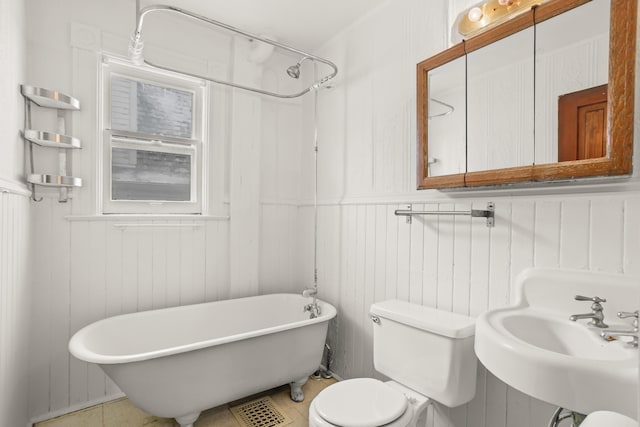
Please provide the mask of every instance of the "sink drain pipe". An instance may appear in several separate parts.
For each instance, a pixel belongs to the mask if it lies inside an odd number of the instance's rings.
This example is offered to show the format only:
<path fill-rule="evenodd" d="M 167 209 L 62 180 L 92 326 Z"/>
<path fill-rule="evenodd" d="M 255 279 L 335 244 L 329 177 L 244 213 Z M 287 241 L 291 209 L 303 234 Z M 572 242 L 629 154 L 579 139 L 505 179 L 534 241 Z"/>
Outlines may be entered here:
<path fill-rule="evenodd" d="M 585 415 L 581 414 L 566 409 L 559 407 L 554 413 L 549 423 L 549 427 L 559 427 L 561 422 L 568 419 L 572 420 L 571 427 L 577 427 L 581 424 L 585 417 Z"/>

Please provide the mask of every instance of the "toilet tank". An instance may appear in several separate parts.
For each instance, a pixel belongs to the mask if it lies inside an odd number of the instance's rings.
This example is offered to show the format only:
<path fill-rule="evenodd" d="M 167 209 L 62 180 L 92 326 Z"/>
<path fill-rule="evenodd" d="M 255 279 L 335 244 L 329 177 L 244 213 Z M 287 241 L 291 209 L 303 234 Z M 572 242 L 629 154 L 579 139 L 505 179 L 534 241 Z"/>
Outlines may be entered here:
<path fill-rule="evenodd" d="M 477 362 L 473 349 L 475 326 L 475 319 L 462 315 L 397 300 L 390 300 L 373 304 L 370 311 L 373 322 L 374 366 L 376 370 L 393 380 L 449 407 L 459 406 L 470 401 L 475 394 Z"/>

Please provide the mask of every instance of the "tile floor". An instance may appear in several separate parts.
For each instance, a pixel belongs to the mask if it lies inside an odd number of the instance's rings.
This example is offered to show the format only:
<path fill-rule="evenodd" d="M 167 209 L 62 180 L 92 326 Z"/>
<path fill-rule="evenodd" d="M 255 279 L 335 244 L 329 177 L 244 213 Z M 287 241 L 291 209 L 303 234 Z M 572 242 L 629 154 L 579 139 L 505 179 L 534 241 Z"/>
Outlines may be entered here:
<path fill-rule="evenodd" d="M 122 398 L 59 417 L 35 424 L 34 427 L 175 427 L 179 425 L 173 419 L 159 418 L 148 414 L 135 407 L 127 398 Z M 294 421 L 286 427 L 308 427 L 308 410 L 311 400 L 324 388 L 335 382 L 334 379 L 311 379 L 302 387 L 305 394 L 305 400 L 299 403 L 293 402 L 289 397 L 289 386 L 284 386 L 220 406 L 203 412 L 194 427 L 239 427 L 240 425 L 230 411 L 230 407 L 267 395 L 271 396 L 274 402 Z"/>

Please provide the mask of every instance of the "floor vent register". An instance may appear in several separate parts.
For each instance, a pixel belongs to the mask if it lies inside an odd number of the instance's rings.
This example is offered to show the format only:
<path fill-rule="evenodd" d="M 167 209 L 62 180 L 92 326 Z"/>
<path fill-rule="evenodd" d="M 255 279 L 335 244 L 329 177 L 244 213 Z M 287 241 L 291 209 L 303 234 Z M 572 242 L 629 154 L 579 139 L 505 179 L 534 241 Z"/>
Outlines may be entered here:
<path fill-rule="evenodd" d="M 229 408 L 229 409 L 242 427 L 278 427 L 290 424 L 293 420 L 283 413 L 272 399 L 268 396 Z"/>

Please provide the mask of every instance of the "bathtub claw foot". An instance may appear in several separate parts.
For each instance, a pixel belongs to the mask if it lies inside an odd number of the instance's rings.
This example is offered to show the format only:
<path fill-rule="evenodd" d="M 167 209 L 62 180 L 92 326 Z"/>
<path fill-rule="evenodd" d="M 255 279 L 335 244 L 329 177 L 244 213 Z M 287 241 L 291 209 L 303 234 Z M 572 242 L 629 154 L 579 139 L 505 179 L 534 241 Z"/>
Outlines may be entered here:
<path fill-rule="evenodd" d="M 305 377 L 305 378 L 289 383 L 290 387 L 290 395 L 292 400 L 296 402 L 302 402 L 304 399 L 304 393 L 302 387 L 307 381 L 309 377 Z"/>
<path fill-rule="evenodd" d="M 200 414 L 200 412 L 189 414 L 179 417 L 175 418 L 178 423 L 181 427 L 193 427 L 195 422 L 198 418 Z"/>

